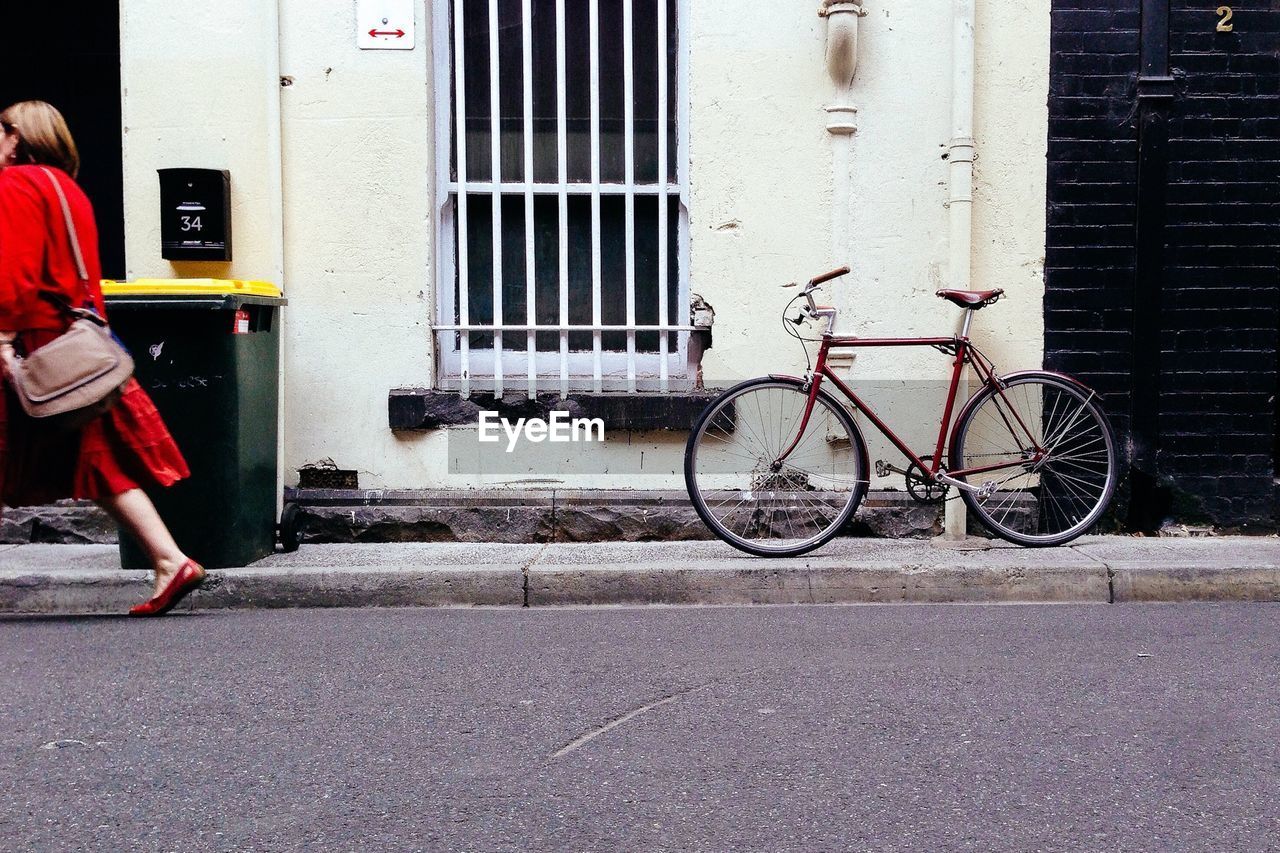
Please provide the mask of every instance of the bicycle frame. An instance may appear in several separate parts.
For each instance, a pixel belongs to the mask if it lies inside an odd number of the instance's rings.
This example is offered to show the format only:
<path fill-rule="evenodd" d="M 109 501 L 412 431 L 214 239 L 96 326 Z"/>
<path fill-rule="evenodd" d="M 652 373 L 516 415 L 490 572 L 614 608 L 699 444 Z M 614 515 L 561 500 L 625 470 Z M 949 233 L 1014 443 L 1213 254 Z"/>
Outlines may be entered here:
<path fill-rule="evenodd" d="M 968 333 L 972 312 L 966 315 L 963 332 L 949 337 L 891 338 L 863 338 L 835 335 L 829 330 L 834 323 L 834 308 L 819 308 L 817 314 L 829 317 L 828 331 L 823 334 L 822 341 L 812 373 L 804 379 L 808 392 L 806 407 L 797 434 L 792 442 L 773 464 L 777 468 L 795 450 L 804 435 L 824 380 L 828 380 L 902 453 L 933 481 L 954 482 L 954 479 L 1022 466 L 1027 462 L 1038 463 L 1046 456 L 1046 450 L 1035 440 L 1034 435 L 1004 395 L 1004 387 L 997 376 L 993 364 L 970 341 Z M 927 464 L 829 367 L 828 356 L 831 349 L 850 349 L 876 347 L 914 347 L 930 346 L 954 357 L 948 393 L 931 462 Z M 1018 436 L 1018 431 L 1010 420 L 1011 414 L 1028 447 L 1035 449 L 1028 459 L 958 470 L 942 472 L 942 454 L 947 442 L 960 381 L 966 363 L 972 364 L 983 384 L 970 399 L 989 386 L 1006 403 L 1000 414 L 1013 435 Z M 966 483 L 955 482 L 956 486 L 974 488 Z"/>

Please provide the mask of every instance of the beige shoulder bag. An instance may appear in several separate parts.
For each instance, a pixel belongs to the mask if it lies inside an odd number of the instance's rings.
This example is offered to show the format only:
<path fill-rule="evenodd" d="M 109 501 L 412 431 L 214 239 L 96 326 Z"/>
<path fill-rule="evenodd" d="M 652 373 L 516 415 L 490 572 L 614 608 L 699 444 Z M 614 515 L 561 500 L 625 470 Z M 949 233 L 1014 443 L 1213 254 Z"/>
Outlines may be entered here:
<path fill-rule="evenodd" d="M 68 330 L 54 340 L 21 358 L 14 356 L 8 365 L 10 381 L 25 412 L 42 423 L 59 430 L 74 430 L 107 412 L 120 398 L 123 386 L 133 373 L 134 365 L 132 358 L 110 333 L 106 321 L 93 310 L 88 274 L 66 198 L 54 175 L 44 168 L 55 189 L 63 212 L 80 281 L 84 289 L 84 308 L 75 308 L 60 303 L 65 312 L 74 318 Z"/>

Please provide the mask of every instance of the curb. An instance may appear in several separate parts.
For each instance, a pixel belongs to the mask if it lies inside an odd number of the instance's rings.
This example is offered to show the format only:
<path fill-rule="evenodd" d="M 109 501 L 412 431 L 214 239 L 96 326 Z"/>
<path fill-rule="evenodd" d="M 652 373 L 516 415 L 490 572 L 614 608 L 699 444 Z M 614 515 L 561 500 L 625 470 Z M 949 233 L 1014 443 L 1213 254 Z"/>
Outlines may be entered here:
<path fill-rule="evenodd" d="M 656 568 L 532 566 L 529 572 L 529 606 L 572 606 L 652 604 L 689 605 L 923 603 L 1108 602 L 1108 581 L 1105 569 L 1073 566 L 1039 567 L 1034 570 L 1002 568 L 926 568 L 887 564 L 850 567 L 769 567 L 752 570 L 728 567 Z"/>
<path fill-rule="evenodd" d="M 1168 567 L 1126 566 L 1120 565 L 1114 568 L 1114 602 L 1141 603 L 1191 601 L 1230 601 L 1273 602 L 1280 601 L 1280 566 L 1203 567 Z"/>
<path fill-rule="evenodd" d="M 479 569 L 465 567 L 412 569 L 366 566 L 343 569 L 325 567 L 263 570 L 247 569 L 210 570 L 207 582 L 179 606 L 178 610 L 303 608 L 519 606 L 523 605 L 523 578 L 520 567 Z M 150 585 L 146 571 L 96 571 L 29 574 L 0 573 L 0 614 L 122 614 L 149 595 Z"/>
<path fill-rule="evenodd" d="M 928 568 L 885 566 L 838 568 L 787 568 L 673 567 L 653 568 L 537 566 L 524 574 L 519 566 L 500 568 L 437 568 L 361 567 L 341 570 L 327 567 L 274 570 L 235 569 L 210 571 L 210 581 L 180 606 L 180 610 L 231 609 L 406 607 L 553 607 L 561 606 L 927 603 L 989 603 L 1108 602 L 1108 581 L 1105 570 L 1074 567 L 1038 567 L 1034 572 L 1020 569 Z M 150 588 L 145 572 L 98 571 L 30 574 L 0 573 L 0 614 L 121 614 L 146 597 Z"/>
<path fill-rule="evenodd" d="M 115 572 L 62 570 L 36 573 L 0 573 L 0 614 L 126 614 L 129 607 L 146 597 L 148 589 L 146 572 L 120 570 Z"/>
<path fill-rule="evenodd" d="M 1280 542 L 1238 540 L 1218 543 L 1131 543 L 1117 537 L 1094 537 L 1092 541 L 1059 549 L 1037 550 L 984 545 L 978 550 L 890 540 L 851 540 L 796 559 L 765 559 L 740 556 L 715 543 L 604 543 L 549 545 L 434 544 L 311 546 L 292 554 L 277 554 L 251 567 L 210 571 L 210 581 L 182 605 L 182 610 L 357 607 L 559 607 L 570 606 L 927 603 L 1125 603 L 1193 601 L 1280 601 Z M 150 593 L 146 572 L 119 570 L 116 549 L 104 546 L 9 546 L 0 563 L 0 614 L 122 614 Z"/>

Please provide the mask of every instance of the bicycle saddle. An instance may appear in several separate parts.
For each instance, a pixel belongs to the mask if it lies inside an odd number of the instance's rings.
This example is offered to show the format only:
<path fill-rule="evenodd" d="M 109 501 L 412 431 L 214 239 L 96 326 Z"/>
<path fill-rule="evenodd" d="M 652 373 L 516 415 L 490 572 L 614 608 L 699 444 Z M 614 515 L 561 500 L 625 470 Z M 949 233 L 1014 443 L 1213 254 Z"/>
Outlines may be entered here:
<path fill-rule="evenodd" d="M 961 307 L 976 310 L 995 302 L 1004 294 L 1003 289 L 998 289 L 986 291 L 943 290 L 936 291 L 937 296 L 945 299 Z"/>

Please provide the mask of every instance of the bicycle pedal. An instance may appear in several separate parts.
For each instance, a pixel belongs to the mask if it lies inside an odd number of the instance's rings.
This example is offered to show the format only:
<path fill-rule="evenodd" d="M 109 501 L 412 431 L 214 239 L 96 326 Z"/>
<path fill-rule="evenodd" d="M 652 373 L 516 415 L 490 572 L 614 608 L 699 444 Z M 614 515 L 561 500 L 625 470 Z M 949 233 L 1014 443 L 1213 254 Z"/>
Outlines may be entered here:
<path fill-rule="evenodd" d="M 876 476 L 881 477 L 886 477 L 892 474 L 907 476 L 907 471 L 883 460 L 876 460 L 875 467 Z"/>
<path fill-rule="evenodd" d="M 977 489 L 977 496 L 980 500 L 984 500 L 990 497 L 996 490 L 996 482 L 991 480 L 987 480 Z"/>

